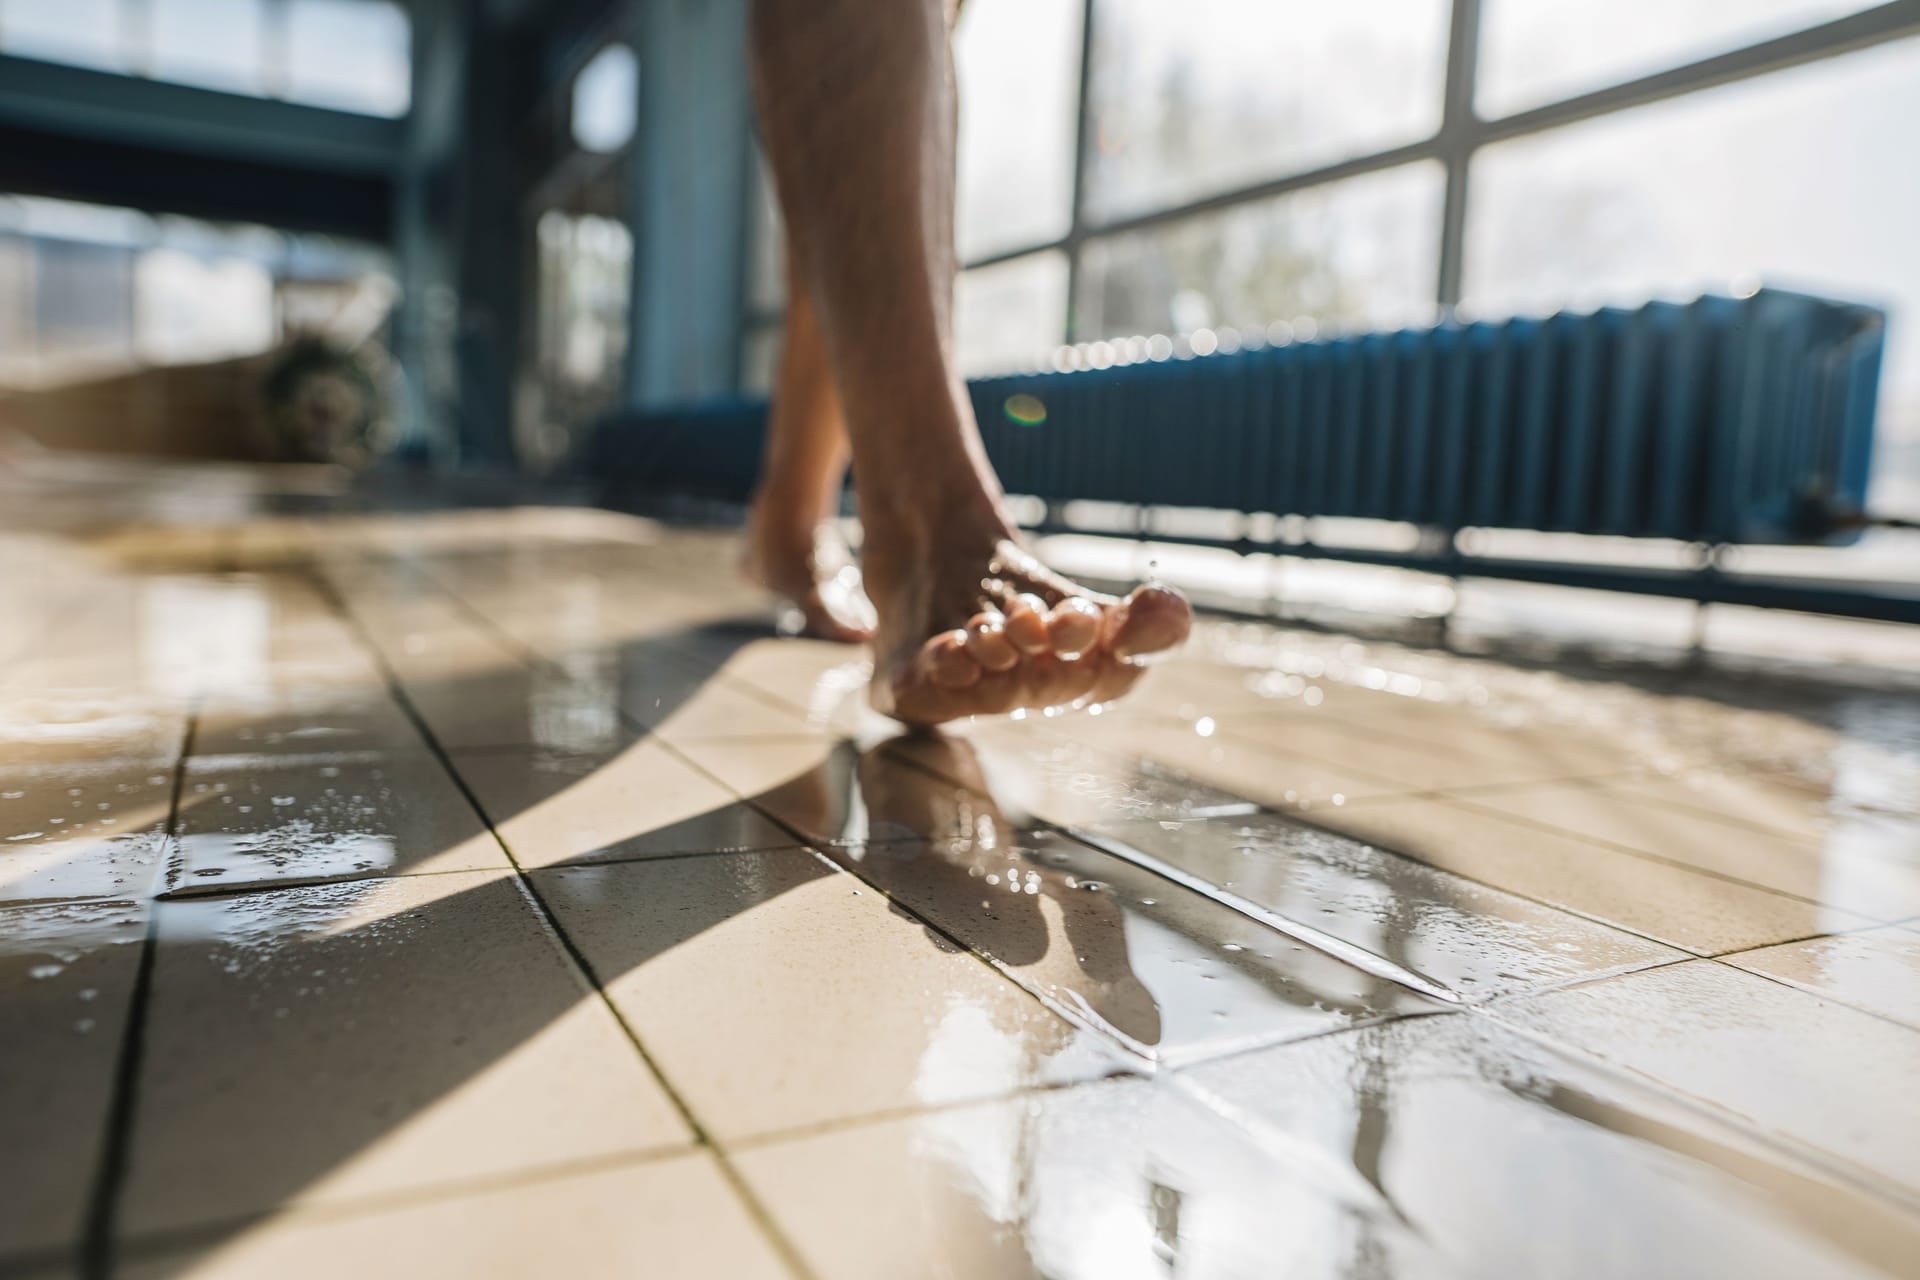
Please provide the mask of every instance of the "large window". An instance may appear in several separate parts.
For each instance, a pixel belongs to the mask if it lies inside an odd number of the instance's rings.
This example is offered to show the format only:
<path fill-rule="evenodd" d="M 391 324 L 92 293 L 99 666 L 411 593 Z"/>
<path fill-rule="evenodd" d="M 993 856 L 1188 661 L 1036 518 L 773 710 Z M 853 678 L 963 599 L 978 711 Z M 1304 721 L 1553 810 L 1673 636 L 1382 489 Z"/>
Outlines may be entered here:
<path fill-rule="evenodd" d="M 262 97 L 387 117 L 405 115 L 410 99 L 410 24 L 404 8 L 393 0 L 0 0 L 0 53 Z"/>
<path fill-rule="evenodd" d="M 0 196 L 0 391 L 53 386 L 157 364 L 195 363 L 263 353 L 296 333 L 320 333 L 356 339 L 378 329 L 394 293 L 391 269 L 382 250 L 330 238 L 174 217 L 153 217 L 131 210 L 25 197 Z"/>
<path fill-rule="evenodd" d="M 1920 4 L 1903 0 L 1418 0 L 968 0 L 955 44 L 961 95 L 958 236 L 964 271 L 956 295 L 958 355 L 968 375 L 1080 361 L 1097 341 L 1100 360 L 1161 357 L 1274 334 L 1424 323 L 1456 306 L 1484 316 L 1723 290 L 1756 280 L 1885 305 L 1894 318 L 1881 396 L 1882 502 L 1920 509 L 1920 191 L 1912 123 L 1920 118 Z M 750 273 L 745 381 L 765 386 L 784 304 L 777 220 L 764 190 Z"/>

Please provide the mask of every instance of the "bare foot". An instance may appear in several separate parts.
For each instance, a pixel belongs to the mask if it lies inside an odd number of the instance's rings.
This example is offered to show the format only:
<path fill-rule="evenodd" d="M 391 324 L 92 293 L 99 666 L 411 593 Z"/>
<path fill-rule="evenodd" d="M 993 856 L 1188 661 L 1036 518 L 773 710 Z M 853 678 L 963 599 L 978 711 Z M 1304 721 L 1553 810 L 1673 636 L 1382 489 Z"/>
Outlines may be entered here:
<path fill-rule="evenodd" d="M 906 538 L 869 534 L 866 563 L 871 596 L 878 610 L 872 699 L 877 709 L 911 724 L 934 724 L 967 716 L 1110 701 L 1126 692 L 1144 672 L 1143 659 L 1183 643 L 1191 628 L 1191 609 L 1183 596 L 1166 586 L 1142 585 L 1123 599 L 1092 592 L 1051 571 L 1019 543 L 1011 527 L 995 518 L 959 524 L 935 525 Z"/>
<path fill-rule="evenodd" d="M 837 528 L 830 521 L 784 520 L 757 502 L 747 527 L 743 570 L 747 577 L 779 597 L 793 616 L 782 619 L 782 631 L 846 643 L 860 643 L 871 639 L 876 625 L 875 609 L 864 591 L 861 573 Z"/>

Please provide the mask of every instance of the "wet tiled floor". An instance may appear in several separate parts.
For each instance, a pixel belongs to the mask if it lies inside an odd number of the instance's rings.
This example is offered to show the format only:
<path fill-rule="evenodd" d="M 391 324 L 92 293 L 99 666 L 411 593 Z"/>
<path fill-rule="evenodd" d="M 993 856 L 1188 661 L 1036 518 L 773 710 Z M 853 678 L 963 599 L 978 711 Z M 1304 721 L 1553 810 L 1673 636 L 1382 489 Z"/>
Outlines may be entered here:
<path fill-rule="evenodd" d="M 1830 677 L 1553 664 L 1216 619 L 1121 706 L 904 736 L 864 707 L 859 652 L 773 635 L 723 536 L 580 510 L 256 514 L 269 477 L 175 469 L 98 478 L 12 505 L 0 549 L 0 1175 L 0 1276 L 1059 1277 L 1920 1275 L 1920 688 L 1856 669 Z"/>

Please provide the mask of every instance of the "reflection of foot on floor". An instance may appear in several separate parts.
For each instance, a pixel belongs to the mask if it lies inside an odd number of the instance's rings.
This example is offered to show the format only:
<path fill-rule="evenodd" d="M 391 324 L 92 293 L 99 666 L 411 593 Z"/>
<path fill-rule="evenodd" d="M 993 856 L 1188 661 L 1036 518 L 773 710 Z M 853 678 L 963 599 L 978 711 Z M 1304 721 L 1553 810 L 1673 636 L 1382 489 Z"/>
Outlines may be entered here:
<path fill-rule="evenodd" d="M 997 520 L 983 520 L 977 527 L 935 526 L 903 538 L 878 529 L 869 537 L 868 580 L 879 615 L 873 697 L 876 707 L 906 722 L 932 724 L 972 715 L 1109 701 L 1127 692 L 1142 674 L 1141 659 L 1181 644 L 1191 628 L 1191 610 L 1183 596 L 1167 587 L 1146 584 L 1122 599 L 1092 592 L 1048 569 L 1019 543 L 1010 528 Z"/>
<path fill-rule="evenodd" d="M 786 520 L 769 510 L 764 499 L 757 502 L 747 530 L 743 567 L 746 576 L 778 597 L 790 616 L 781 618 L 782 631 L 846 643 L 860 643 L 871 637 L 875 624 L 874 609 L 863 588 L 861 574 L 842 536 L 830 521 Z"/>
<path fill-rule="evenodd" d="M 965 939 L 972 948 L 1013 972 L 1025 985 L 1059 999 L 1147 1053 L 1160 1042 L 1163 1028 L 1159 1004 L 1132 968 L 1125 911 L 1114 894 L 1093 887 L 1037 855 L 1029 833 L 998 806 L 970 743 L 935 732 L 919 733 L 862 753 L 858 773 L 875 841 L 891 841 L 844 853 L 856 873 L 897 901 Z"/>

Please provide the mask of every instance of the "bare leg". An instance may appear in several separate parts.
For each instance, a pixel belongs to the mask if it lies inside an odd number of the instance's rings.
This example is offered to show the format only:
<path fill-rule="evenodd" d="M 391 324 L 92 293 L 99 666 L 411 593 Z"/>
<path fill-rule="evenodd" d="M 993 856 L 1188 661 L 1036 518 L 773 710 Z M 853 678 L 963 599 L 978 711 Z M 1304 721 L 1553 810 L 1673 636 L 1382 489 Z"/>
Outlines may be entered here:
<path fill-rule="evenodd" d="M 878 611 L 873 701 L 901 719 L 919 722 L 1116 696 L 1138 677 L 1137 657 L 1178 644 L 1191 626 L 1186 601 L 1165 588 L 1141 587 L 1124 601 L 1097 596 L 1048 571 L 1020 546 L 952 360 L 953 206 L 955 105 L 945 0 L 755 0 L 752 48 L 761 131 L 776 176 L 799 278 L 810 281 L 831 368 L 844 407 L 863 524 L 867 588 Z"/>
<path fill-rule="evenodd" d="M 874 624 L 873 610 L 861 588 L 859 575 L 831 521 L 836 515 L 850 457 L 846 429 L 812 299 L 797 271 L 790 266 L 787 316 L 776 386 L 770 408 L 765 456 L 749 522 L 746 573 L 797 608 L 806 634 L 854 643 L 870 638 Z"/>

